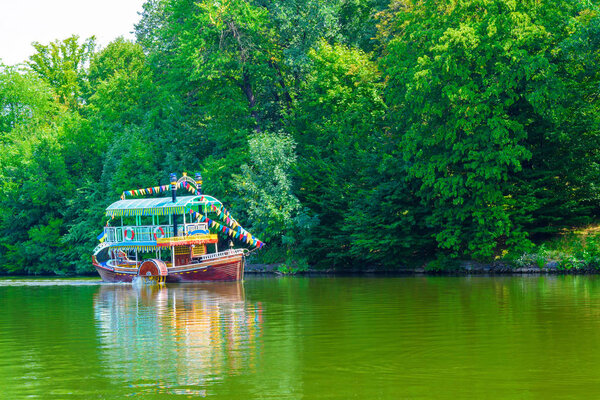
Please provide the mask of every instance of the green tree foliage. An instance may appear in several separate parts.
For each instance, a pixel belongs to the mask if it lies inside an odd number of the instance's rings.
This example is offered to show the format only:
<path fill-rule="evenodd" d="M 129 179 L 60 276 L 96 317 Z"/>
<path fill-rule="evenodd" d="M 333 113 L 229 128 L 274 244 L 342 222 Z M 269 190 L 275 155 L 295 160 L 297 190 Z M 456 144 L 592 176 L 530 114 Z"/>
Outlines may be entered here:
<path fill-rule="evenodd" d="M 8 153 L 3 157 L 2 170 L 2 193 L 0 199 L 0 225 L 2 234 L 0 236 L 0 264 L 6 270 L 32 273 L 59 272 L 67 269 L 65 261 L 67 243 L 63 241 L 62 236 L 66 231 L 63 218 L 66 202 L 65 194 L 74 188 L 69 179 L 62 154 L 62 148 L 58 140 L 58 130 L 50 124 L 45 125 L 19 126 L 11 134 L 11 141 L 3 148 Z"/>
<path fill-rule="evenodd" d="M 86 84 L 86 67 L 95 47 L 95 37 L 89 38 L 80 44 L 78 36 L 74 35 L 66 39 L 54 41 L 46 45 L 34 42 L 32 46 L 36 49 L 36 53 L 30 57 L 29 66 L 55 88 L 55 90 L 60 102 L 73 109 L 77 108 L 81 101 L 81 97 Z"/>
<path fill-rule="evenodd" d="M 152 89 L 151 72 L 146 64 L 146 59 L 141 46 L 118 38 L 92 57 L 90 64 L 88 75 L 89 86 L 87 96 L 89 107 L 88 113 L 107 128 L 122 129 L 128 125 L 141 125 L 144 114 L 152 95 Z"/>
<path fill-rule="evenodd" d="M 548 143 L 544 136 L 552 136 L 553 125 L 565 123 L 566 114 L 556 116 L 555 107 L 561 101 L 560 88 L 562 83 L 556 66 L 556 51 L 565 34 L 564 25 L 577 15 L 578 7 L 570 6 L 564 11 L 554 1 L 540 2 L 474 1 L 459 2 L 429 1 L 399 7 L 386 19 L 388 32 L 382 64 L 388 77 L 386 97 L 395 134 L 400 136 L 400 153 L 408 164 L 407 172 L 419 185 L 417 195 L 432 212 L 426 219 L 440 247 L 455 256 L 491 257 L 507 246 L 524 241 L 523 225 L 516 220 L 523 217 L 520 208 L 533 199 L 531 193 L 517 193 L 512 186 L 515 178 L 528 180 L 540 171 L 530 171 L 537 167 L 536 139 Z M 557 161 L 556 154 L 545 159 L 551 163 Z M 537 207 L 531 203 L 527 214 Z M 531 173 L 528 178 L 524 168 Z M 528 196 L 527 202 L 520 196 Z"/>
<path fill-rule="evenodd" d="M 277 245 L 278 241 L 287 246 L 290 254 L 297 238 L 311 235 L 308 229 L 312 227 L 312 221 L 307 216 L 293 190 L 292 174 L 297 158 L 295 151 L 295 144 L 290 136 L 283 134 L 258 133 L 249 138 L 249 163 L 241 165 L 241 173 L 234 176 L 234 182 L 240 191 L 247 215 L 253 229 L 262 233 L 262 239 Z"/>
<path fill-rule="evenodd" d="M 4 270 L 36 273 L 43 272 L 60 272 L 64 266 L 62 262 L 66 245 L 62 240 L 62 235 L 65 231 L 60 210 L 63 202 L 62 188 L 69 190 L 69 183 L 66 177 L 66 168 L 61 153 L 61 147 L 57 140 L 65 113 L 55 101 L 54 91 L 33 73 L 9 67 L 3 67 L 0 71 L 0 104 L 2 127 L 0 134 L 2 149 L 0 156 L 0 267 Z M 40 258 L 42 247 L 48 252 Z"/>
<path fill-rule="evenodd" d="M 318 216 L 320 223 L 311 234 L 314 240 L 313 262 L 330 263 L 334 260 L 337 264 L 346 265 L 350 263 L 348 250 L 350 245 L 349 237 L 343 230 L 346 216 L 352 204 L 370 190 L 372 183 L 367 179 L 361 179 L 367 163 L 368 153 L 379 150 L 381 130 L 385 108 L 381 96 L 380 74 L 376 66 L 364 52 L 341 45 L 330 45 L 322 40 L 316 48 L 309 52 L 312 68 L 303 85 L 290 125 L 296 137 L 300 159 L 297 169 L 300 183 L 299 196 L 303 204 Z"/>
<path fill-rule="evenodd" d="M 48 115 L 52 114 L 56 111 L 52 99 L 54 94 L 49 85 L 45 85 L 38 77 L 19 68 L 6 66 L 0 64 L 0 143 L 5 133 L 9 132 L 18 125 L 25 123 L 32 123 L 32 121 L 38 121 Z"/>
<path fill-rule="evenodd" d="M 596 2 L 571 1 L 437 0 L 304 0 L 147 0 L 137 27 L 135 43 L 120 38 L 97 50 L 93 38 L 82 41 L 76 36 L 46 44 L 33 43 L 36 52 L 25 67 L 0 67 L 0 272 L 67 274 L 93 272 L 88 258 L 106 218 L 103 210 L 126 189 L 167 184 L 169 172 L 202 171 L 205 191 L 222 199 L 241 223 L 268 244 L 254 260 L 284 263 L 291 268 L 395 267 L 438 259 L 437 266 L 457 257 L 490 260 L 568 227 L 596 220 L 600 211 L 599 180 L 600 19 Z"/>
<path fill-rule="evenodd" d="M 239 149 L 247 145 L 247 138 L 251 133 L 265 128 L 264 112 L 269 108 L 270 97 L 256 91 L 262 88 L 259 82 L 265 72 L 264 62 L 269 35 L 265 22 L 264 11 L 244 2 L 226 2 L 159 1 L 147 3 L 141 20 L 136 29 L 139 42 L 148 54 L 148 61 L 152 70 L 156 101 L 149 106 L 144 131 L 165 155 L 163 169 L 185 169 L 184 165 L 203 165 L 208 174 L 217 167 L 219 171 L 214 187 L 210 187 L 212 179 L 207 178 L 207 188 L 216 190 L 215 194 L 229 200 L 231 173 L 244 162 L 244 155 Z"/>
<path fill-rule="evenodd" d="M 117 199 L 124 187 L 136 187 L 140 185 L 156 185 L 160 151 L 143 137 L 141 129 L 154 92 L 151 82 L 151 74 L 146 65 L 146 57 L 138 45 L 119 38 L 97 53 L 91 59 L 87 77 L 89 83 L 86 95 L 86 107 L 81 111 L 84 116 L 70 126 L 74 128 L 65 140 L 66 154 L 74 158 L 67 164 L 75 166 L 70 174 L 77 177 L 78 186 L 71 194 L 66 215 L 68 231 L 64 238 L 72 245 L 69 262 L 78 268 L 88 265 L 89 250 L 96 245 L 96 238 L 90 232 L 97 233 L 106 222 L 103 212 L 106 205 Z"/>
<path fill-rule="evenodd" d="M 600 141 L 598 129 L 600 125 L 598 103 L 600 77 L 598 71 L 599 20 L 595 11 L 575 8 L 580 13 L 574 18 L 565 18 L 558 25 L 554 18 L 549 20 L 553 39 L 548 58 L 553 72 L 546 78 L 549 92 L 546 97 L 538 100 L 543 103 L 535 111 L 535 118 L 526 122 L 528 135 L 526 144 L 533 157 L 523 164 L 523 172 L 511 178 L 511 193 L 519 202 L 518 207 L 528 211 L 521 218 L 521 222 L 531 234 L 552 234 L 563 228 L 588 223 L 597 212 L 598 200 L 599 164 L 598 145 Z M 526 115 L 527 110 L 521 104 L 517 110 L 521 115 Z"/>

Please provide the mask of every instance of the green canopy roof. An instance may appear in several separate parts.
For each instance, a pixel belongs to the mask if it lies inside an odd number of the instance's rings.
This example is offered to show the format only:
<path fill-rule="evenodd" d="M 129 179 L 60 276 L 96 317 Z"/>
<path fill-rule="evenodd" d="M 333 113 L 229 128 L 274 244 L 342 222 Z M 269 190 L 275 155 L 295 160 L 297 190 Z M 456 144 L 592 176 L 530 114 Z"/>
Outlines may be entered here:
<path fill-rule="evenodd" d="M 221 205 L 220 201 L 212 196 L 204 195 L 195 195 L 193 196 L 182 196 L 177 198 L 175 203 L 170 197 L 156 198 L 149 198 L 125 200 L 118 201 L 110 205 L 106 210 L 106 216 L 140 216 L 182 214 L 187 213 L 193 206 L 206 205 Z"/>

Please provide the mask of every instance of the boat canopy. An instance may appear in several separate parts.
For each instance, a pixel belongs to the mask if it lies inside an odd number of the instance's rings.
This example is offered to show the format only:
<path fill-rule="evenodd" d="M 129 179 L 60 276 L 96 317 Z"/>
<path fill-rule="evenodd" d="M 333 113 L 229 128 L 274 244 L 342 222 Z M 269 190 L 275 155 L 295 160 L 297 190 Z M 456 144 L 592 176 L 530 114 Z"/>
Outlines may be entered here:
<path fill-rule="evenodd" d="M 141 216 L 164 215 L 180 215 L 188 212 L 196 206 L 222 205 L 220 201 L 212 196 L 204 195 L 196 195 L 192 196 L 184 196 L 178 197 L 174 203 L 170 197 L 120 200 L 110 205 L 106 210 L 106 216 Z"/>

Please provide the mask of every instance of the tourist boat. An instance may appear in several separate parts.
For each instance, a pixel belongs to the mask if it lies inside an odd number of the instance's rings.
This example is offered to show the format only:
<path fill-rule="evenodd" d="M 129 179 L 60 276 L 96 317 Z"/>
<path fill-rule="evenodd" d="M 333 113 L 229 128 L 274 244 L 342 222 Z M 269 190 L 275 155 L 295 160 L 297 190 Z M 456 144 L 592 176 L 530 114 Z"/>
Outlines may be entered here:
<path fill-rule="evenodd" d="M 106 226 L 98 237 L 100 243 L 93 251 L 92 262 L 102 279 L 107 282 L 132 282 L 135 276 L 157 282 L 237 281 L 243 280 L 245 257 L 251 250 L 260 248 L 265 244 L 254 237 L 238 223 L 216 198 L 202 193 L 202 176 L 197 172 L 195 181 L 184 173 L 180 180 L 172 173 L 170 184 L 148 188 L 124 191 L 120 200 L 110 205 L 106 210 L 106 216 L 110 217 Z M 177 197 L 177 189 L 188 190 L 192 195 Z M 153 197 L 170 190 L 171 197 Z M 139 196 L 154 196 L 140 199 L 126 199 Z M 233 242 L 243 245 L 236 248 Z"/>

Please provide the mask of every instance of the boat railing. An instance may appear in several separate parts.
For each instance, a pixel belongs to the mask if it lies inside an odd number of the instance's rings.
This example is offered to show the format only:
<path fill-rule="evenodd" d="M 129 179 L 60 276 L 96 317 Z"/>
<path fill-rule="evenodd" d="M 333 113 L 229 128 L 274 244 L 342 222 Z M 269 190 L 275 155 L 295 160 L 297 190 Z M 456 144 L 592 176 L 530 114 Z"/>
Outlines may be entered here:
<path fill-rule="evenodd" d="M 215 253 L 207 254 L 203 255 L 199 257 L 199 261 L 203 261 L 208 260 L 220 258 L 224 256 L 233 255 L 238 255 L 243 254 L 248 250 L 246 249 L 231 249 L 227 250 Z"/>
<path fill-rule="evenodd" d="M 93 251 L 92 254 L 96 255 L 98 253 L 103 249 L 106 247 L 110 246 L 109 245 L 107 242 L 103 242 L 99 244 L 98 244 Z"/>
<path fill-rule="evenodd" d="M 110 243 L 131 242 L 150 242 L 155 241 L 160 238 L 167 238 L 179 236 L 183 236 L 185 234 L 191 234 L 198 231 L 209 231 L 206 223 L 195 223 L 193 224 L 185 224 L 178 227 L 177 235 L 173 234 L 173 225 L 156 225 L 134 226 L 112 227 L 105 227 L 106 238 L 106 242 Z"/>

